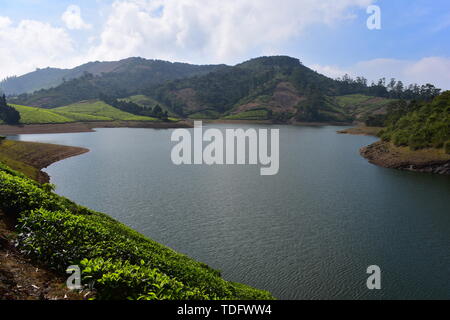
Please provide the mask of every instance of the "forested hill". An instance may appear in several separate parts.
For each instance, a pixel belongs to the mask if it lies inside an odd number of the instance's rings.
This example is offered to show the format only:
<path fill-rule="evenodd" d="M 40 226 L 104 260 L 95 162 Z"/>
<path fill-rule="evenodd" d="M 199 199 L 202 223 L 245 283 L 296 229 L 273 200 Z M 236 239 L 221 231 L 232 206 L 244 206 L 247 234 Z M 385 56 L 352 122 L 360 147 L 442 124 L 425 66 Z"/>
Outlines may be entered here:
<path fill-rule="evenodd" d="M 385 79 L 369 84 L 367 80 L 361 77 L 354 79 L 347 76 L 334 80 L 318 73 L 303 65 L 300 60 L 286 56 L 273 56 L 253 59 L 235 66 L 218 65 L 208 66 L 197 66 L 136 58 L 127 59 L 109 72 L 84 73 L 81 77 L 66 81 L 57 87 L 11 98 L 10 102 L 15 104 L 48 108 L 60 107 L 81 101 L 100 98 L 111 101 L 137 95 L 143 95 L 176 116 L 198 119 L 215 118 L 255 120 L 271 120 L 275 122 L 299 121 L 344 122 L 358 121 L 374 112 L 383 114 L 386 105 L 394 99 L 407 99 L 430 100 L 440 92 L 432 85 L 412 85 L 407 87 L 400 81 L 392 79 L 388 84 Z M 360 101 L 369 101 L 362 105 Z"/>
<path fill-rule="evenodd" d="M 334 80 L 318 73 L 305 66 L 297 59 L 285 56 L 256 58 L 233 67 L 226 67 L 201 76 L 173 81 L 149 89 L 146 94 L 168 106 L 177 114 L 195 118 L 215 117 L 219 116 L 229 119 L 270 119 L 283 122 L 290 120 L 305 121 L 323 121 L 346 122 L 354 121 L 360 111 L 357 107 L 342 103 L 342 96 L 360 94 L 370 100 L 374 97 L 380 99 L 372 99 L 370 108 L 382 112 L 383 107 L 394 99 L 430 99 L 438 94 L 439 90 L 431 85 L 414 85 L 407 87 L 400 81 L 393 79 L 387 85 L 385 79 L 369 84 L 367 80 L 361 77 L 354 79 L 348 76 Z"/>
<path fill-rule="evenodd" d="M 164 81 L 171 80 L 203 74 L 215 69 L 220 66 L 211 66 L 207 65 L 201 66 L 182 63 L 174 63 L 157 60 L 149 60 L 141 58 L 129 58 L 120 61 L 102 62 L 91 62 L 72 69 L 61 69 L 53 68 L 37 69 L 36 71 L 17 77 L 10 77 L 0 82 L 0 90 L 9 95 L 19 95 L 25 93 L 32 93 L 39 90 L 52 88 L 60 85 L 67 81 L 79 78 L 86 74 L 96 76 L 103 80 L 98 85 L 102 87 L 107 87 L 109 82 L 116 88 L 124 90 L 131 90 L 132 86 L 147 86 L 164 82 Z"/>

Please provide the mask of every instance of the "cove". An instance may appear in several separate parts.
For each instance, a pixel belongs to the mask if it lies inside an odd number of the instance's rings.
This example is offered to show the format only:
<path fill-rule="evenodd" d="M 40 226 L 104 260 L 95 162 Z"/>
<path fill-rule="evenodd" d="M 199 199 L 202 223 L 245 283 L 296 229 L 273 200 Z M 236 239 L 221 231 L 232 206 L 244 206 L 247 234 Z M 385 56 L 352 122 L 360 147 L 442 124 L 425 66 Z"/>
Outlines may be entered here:
<path fill-rule="evenodd" d="M 450 299 L 450 254 L 450 181 L 448 177 L 385 169 L 370 164 L 359 155 L 359 149 L 375 141 L 373 137 L 342 135 L 335 134 L 339 127 L 318 127 L 222 125 L 215 124 L 204 127 L 224 130 L 231 128 L 263 128 L 280 130 L 280 172 L 273 176 L 260 176 L 258 166 L 175 166 L 170 159 L 172 130 L 136 129 L 100 129 L 91 133 L 16 136 L 20 140 L 45 142 L 89 148 L 89 153 L 56 163 L 46 169 L 59 193 L 81 204 L 106 213 L 153 239 L 222 271 L 224 278 L 271 291 L 275 297 L 283 299 Z M 368 290 L 366 283 L 368 277 L 367 268 L 372 265 L 378 265 L 382 271 L 382 290 Z"/>

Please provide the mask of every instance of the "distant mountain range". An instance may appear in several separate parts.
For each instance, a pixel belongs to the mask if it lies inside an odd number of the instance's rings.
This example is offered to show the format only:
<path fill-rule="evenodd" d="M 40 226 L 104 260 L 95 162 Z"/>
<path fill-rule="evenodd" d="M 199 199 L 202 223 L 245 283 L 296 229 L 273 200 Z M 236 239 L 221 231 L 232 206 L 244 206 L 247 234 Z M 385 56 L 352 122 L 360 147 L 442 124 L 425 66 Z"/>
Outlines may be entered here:
<path fill-rule="evenodd" d="M 200 66 L 183 63 L 173 63 L 157 60 L 149 60 L 141 58 L 129 58 L 120 61 L 104 62 L 90 62 L 72 69 L 61 69 L 53 68 L 37 69 L 36 71 L 17 77 L 9 77 L 0 82 L 0 90 L 8 95 L 19 95 L 25 93 L 31 93 L 43 89 L 47 89 L 58 86 L 69 80 L 79 78 L 86 74 L 91 74 L 95 76 L 102 76 L 106 74 L 112 75 L 118 77 L 123 76 L 129 78 L 133 78 L 137 83 L 143 74 L 144 82 L 140 85 L 149 85 L 165 81 L 207 73 L 215 69 L 220 66 Z"/>
<path fill-rule="evenodd" d="M 15 97 L 8 98 L 11 103 L 42 108 L 55 108 L 89 100 L 95 100 L 101 98 L 124 99 L 138 105 L 140 101 L 148 101 L 140 107 L 154 107 L 158 104 L 174 116 L 195 119 L 270 120 L 277 122 L 297 121 L 346 122 L 361 120 L 374 113 L 384 113 L 391 99 L 402 98 L 409 99 L 434 97 L 439 90 L 430 85 L 404 88 L 403 84 L 390 87 L 382 81 L 368 85 L 367 80 L 359 77 L 355 80 L 348 77 L 335 80 L 320 74 L 303 65 L 300 60 L 286 56 L 273 56 L 256 58 L 234 66 L 220 65 L 195 65 L 137 58 L 131 58 L 115 62 L 92 62 L 70 70 L 50 69 L 43 69 L 20 77 L 7 79 L 1 86 L 8 94 L 16 92 Z"/>

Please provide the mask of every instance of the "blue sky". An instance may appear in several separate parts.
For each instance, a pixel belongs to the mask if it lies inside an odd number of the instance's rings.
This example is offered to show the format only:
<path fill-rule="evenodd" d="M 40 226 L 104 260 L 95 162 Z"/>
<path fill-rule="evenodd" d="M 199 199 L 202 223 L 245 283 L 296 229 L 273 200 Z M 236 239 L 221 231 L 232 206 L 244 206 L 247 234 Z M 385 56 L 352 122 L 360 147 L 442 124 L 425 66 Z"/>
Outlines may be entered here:
<path fill-rule="evenodd" d="M 3 64 L 0 60 L 0 77 L 26 73 L 38 67 L 70 67 L 92 60 L 114 60 L 133 56 L 199 63 L 223 63 L 234 64 L 256 56 L 275 54 L 286 54 L 300 58 L 305 64 L 333 77 L 347 73 L 366 76 L 371 80 L 381 76 L 400 78 L 406 82 L 431 82 L 450 90 L 450 0 L 294 0 L 230 0 L 226 1 L 208 0 L 208 6 L 204 0 L 84 0 L 78 1 L 56 0 L 0 0 L 0 52 Z M 367 14 L 366 9 L 371 3 L 381 7 L 382 30 L 369 30 L 366 26 Z M 76 6 L 77 10 L 62 18 L 70 6 Z M 25 54 L 25 49 L 31 46 L 34 53 Z M 11 46 L 20 50 L 20 54 L 12 50 Z"/>

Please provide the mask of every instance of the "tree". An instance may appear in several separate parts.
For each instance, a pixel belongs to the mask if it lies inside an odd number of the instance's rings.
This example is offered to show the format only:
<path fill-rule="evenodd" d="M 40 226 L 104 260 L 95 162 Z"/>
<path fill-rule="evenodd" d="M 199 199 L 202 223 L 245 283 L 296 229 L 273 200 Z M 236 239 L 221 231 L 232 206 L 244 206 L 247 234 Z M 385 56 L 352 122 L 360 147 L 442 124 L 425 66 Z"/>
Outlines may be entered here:
<path fill-rule="evenodd" d="M 20 121 L 20 113 L 14 108 L 8 105 L 6 100 L 6 96 L 3 94 L 0 98 L 0 120 L 4 121 L 5 123 L 14 125 L 19 123 Z"/>

